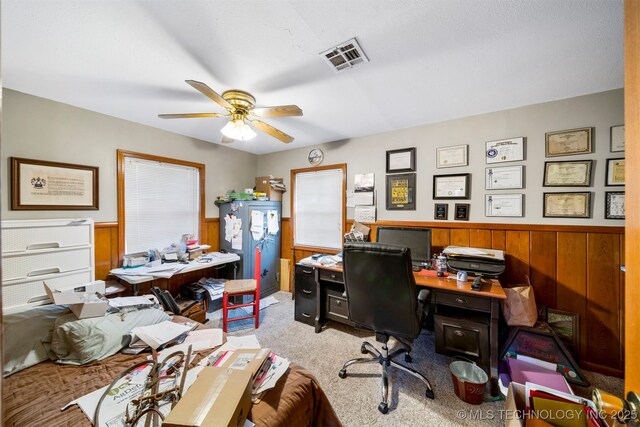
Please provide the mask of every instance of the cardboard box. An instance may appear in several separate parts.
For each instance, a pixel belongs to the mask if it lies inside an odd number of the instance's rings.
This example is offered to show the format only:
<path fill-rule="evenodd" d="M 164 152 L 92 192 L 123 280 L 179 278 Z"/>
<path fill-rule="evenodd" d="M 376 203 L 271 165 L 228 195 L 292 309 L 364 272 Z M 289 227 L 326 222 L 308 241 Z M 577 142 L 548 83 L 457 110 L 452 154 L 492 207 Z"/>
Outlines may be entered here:
<path fill-rule="evenodd" d="M 245 370 L 251 372 L 252 378 L 256 375 L 266 359 L 270 355 L 271 350 L 266 348 L 264 349 L 245 349 L 229 350 L 229 356 L 224 356 L 217 366 L 223 368 L 228 368 L 236 370 Z"/>
<path fill-rule="evenodd" d="M 526 398 L 525 385 L 513 382 L 511 382 L 508 387 L 507 396 L 505 402 L 505 420 L 504 418 L 505 427 L 524 427 L 525 423 L 524 416 L 526 408 Z"/>
<path fill-rule="evenodd" d="M 80 285 L 60 286 L 52 288 L 44 281 L 45 290 L 50 299 L 57 305 L 69 305 L 70 310 L 80 319 L 92 317 L 99 317 L 104 316 L 108 307 L 108 300 L 85 302 L 88 297 L 97 293 L 105 295 L 105 282 L 100 280 Z"/>
<path fill-rule="evenodd" d="M 280 259 L 280 290 L 282 291 L 291 292 L 290 287 L 290 259 Z"/>
<path fill-rule="evenodd" d="M 205 367 L 183 397 L 166 417 L 162 425 L 166 427 L 193 427 L 197 426 L 220 427 L 238 427 L 243 425 L 247 417 L 251 404 L 251 394 L 252 376 L 250 371 L 246 370 L 230 369 L 214 367 Z"/>
<path fill-rule="evenodd" d="M 272 187 L 270 183 L 271 181 L 275 181 L 283 183 L 283 178 L 274 178 L 270 176 L 264 176 L 260 177 L 255 177 L 255 192 L 262 192 L 266 194 L 270 201 L 282 201 L 282 195 L 286 190 Z"/>

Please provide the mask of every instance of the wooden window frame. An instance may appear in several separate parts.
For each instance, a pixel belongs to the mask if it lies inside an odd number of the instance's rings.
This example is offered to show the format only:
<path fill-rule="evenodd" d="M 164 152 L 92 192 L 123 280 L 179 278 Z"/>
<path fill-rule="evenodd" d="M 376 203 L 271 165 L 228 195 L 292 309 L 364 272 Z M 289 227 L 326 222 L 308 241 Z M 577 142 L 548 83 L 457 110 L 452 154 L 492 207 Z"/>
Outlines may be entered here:
<path fill-rule="evenodd" d="M 296 175 L 300 173 L 316 172 L 325 170 L 340 169 L 342 172 L 342 230 L 345 231 L 346 223 L 346 197 L 347 175 L 347 164 L 345 163 L 338 164 L 297 169 L 292 169 L 290 177 L 292 192 L 291 190 L 290 201 L 291 211 L 290 216 L 292 235 L 293 250 L 309 251 L 316 252 L 339 252 L 339 250 L 334 250 L 325 248 L 297 245 L 295 243 L 295 189 Z"/>
<path fill-rule="evenodd" d="M 118 248 L 119 264 L 122 264 L 124 255 L 125 239 L 125 201 L 124 178 L 124 160 L 127 157 L 173 164 L 196 168 L 199 172 L 199 196 L 200 200 L 199 211 L 199 239 L 202 240 L 206 233 L 205 214 L 205 164 L 164 157 L 123 150 L 117 150 L 117 192 L 118 214 Z"/>

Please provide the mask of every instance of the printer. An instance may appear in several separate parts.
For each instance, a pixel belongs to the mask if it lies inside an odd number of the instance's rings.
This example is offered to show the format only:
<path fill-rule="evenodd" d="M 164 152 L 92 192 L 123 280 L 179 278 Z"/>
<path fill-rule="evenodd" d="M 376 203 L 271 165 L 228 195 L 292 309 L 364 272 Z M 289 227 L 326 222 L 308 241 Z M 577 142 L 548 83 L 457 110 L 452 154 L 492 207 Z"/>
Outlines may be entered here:
<path fill-rule="evenodd" d="M 448 246 L 443 251 L 447 258 L 447 264 L 450 269 L 454 271 L 465 271 L 477 275 L 496 277 L 505 271 L 505 267 L 504 252 L 500 250 L 454 246 Z"/>

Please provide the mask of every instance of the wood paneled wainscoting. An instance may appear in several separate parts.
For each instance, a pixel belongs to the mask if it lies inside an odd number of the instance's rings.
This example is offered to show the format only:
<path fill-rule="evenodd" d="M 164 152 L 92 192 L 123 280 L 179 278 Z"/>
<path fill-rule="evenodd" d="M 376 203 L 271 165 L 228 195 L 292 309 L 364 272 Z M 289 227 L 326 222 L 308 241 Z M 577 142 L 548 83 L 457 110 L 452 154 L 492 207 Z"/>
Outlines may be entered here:
<path fill-rule="evenodd" d="M 624 273 L 619 270 L 624 263 L 624 227 L 549 225 L 421 222 L 380 221 L 370 225 L 374 238 L 376 226 L 383 225 L 432 227 L 432 244 L 434 253 L 449 245 L 499 249 L 505 251 L 507 269 L 500 282 L 509 285 L 527 282 L 525 276 L 529 277 L 534 288 L 537 303 L 560 310 L 574 312 L 580 315 L 579 359 L 582 367 L 601 373 L 622 377 L 624 373 Z M 317 251 L 312 248 L 294 248 L 291 222 L 288 217 L 282 219 L 282 257 L 290 259 L 292 264 Z M 348 221 L 347 230 L 351 225 L 352 221 Z"/>
<path fill-rule="evenodd" d="M 417 226 L 432 228 L 432 244 L 434 253 L 449 245 L 455 245 L 505 250 L 507 270 L 501 280 L 503 284 L 525 283 L 528 275 L 534 288 L 537 302 L 556 309 L 578 313 L 580 317 L 580 342 L 579 349 L 580 363 L 584 368 L 611 375 L 624 376 L 624 273 L 619 270 L 624 263 L 624 227 L 506 224 L 410 222 L 380 221 L 371 225 L 374 237 L 376 227 L 380 225 Z M 120 266 L 118 242 L 118 223 L 95 223 L 95 262 L 97 279 L 106 279 L 110 269 Z M 290 218 L 282 218 L 282 257 L 290 260 L 293 265 L 297 261 L 318 251 L 313 248 L 293 248 L 293 234 Z M 212 246 L 212 250 L 219 250 L 219 219 L 206 219 L 206 234 L 201 240 Z M 347 221 L 348 229 L 353 221 Z"/>

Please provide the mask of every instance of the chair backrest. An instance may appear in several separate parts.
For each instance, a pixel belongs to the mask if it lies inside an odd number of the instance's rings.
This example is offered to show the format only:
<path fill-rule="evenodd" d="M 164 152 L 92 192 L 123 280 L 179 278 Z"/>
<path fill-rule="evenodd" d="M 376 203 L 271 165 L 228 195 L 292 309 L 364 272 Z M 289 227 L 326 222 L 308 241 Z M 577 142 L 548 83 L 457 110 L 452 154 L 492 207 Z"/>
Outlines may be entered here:
<path fill-rule="evenodd" d="M 374 243 L 350 243 L 343 246 L 343 263 L 344 279 L 348 302 L 350 319 L 356 324 L 384 334 L 402 338 L 414 339 L 419 335 L 421 328 L 420 320 L 417 311 L 418 306 L 416 285 L 412 270 L 410 249 L 402 246 Z"/>
<path fill-rule="evenodd" d="M 261 289 L 260 291 L 261 279 L 261 249 L 257 246 L 255 247 L 254 268 L 254 278 L 256 281 L 256 299 L 258 300 L 260 299 L 260 295 Z"/>

